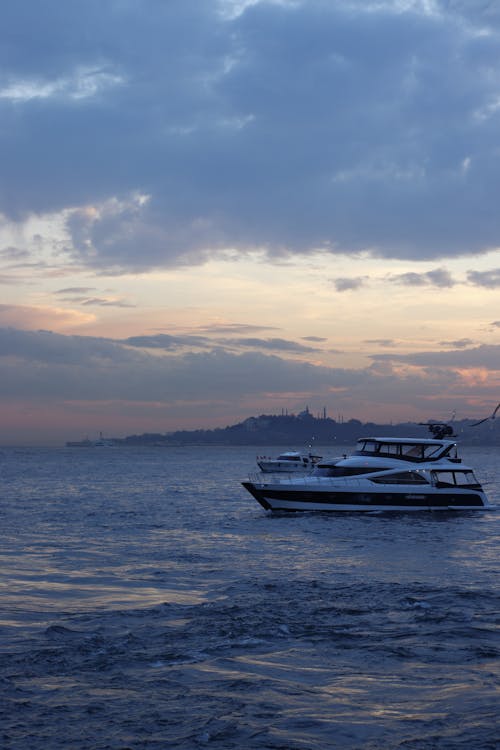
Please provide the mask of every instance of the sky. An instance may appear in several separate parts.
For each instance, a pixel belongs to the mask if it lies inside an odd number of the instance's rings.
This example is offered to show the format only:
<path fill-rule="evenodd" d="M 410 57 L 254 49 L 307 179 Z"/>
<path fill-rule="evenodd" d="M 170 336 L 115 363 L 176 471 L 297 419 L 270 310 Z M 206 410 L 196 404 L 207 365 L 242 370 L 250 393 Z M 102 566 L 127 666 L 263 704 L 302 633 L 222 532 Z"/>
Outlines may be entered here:
<path fill-rule="evenodd" d="M 0 30 L 0 444 L 63 444 L 66 440 L 227 426 L 260 414 L 298 413 L 307 406 L 313 414 L 380 423 L 488 416 L 500 399 L 500 4 L 486 0 L 46 0 L 2 0 Z"/>

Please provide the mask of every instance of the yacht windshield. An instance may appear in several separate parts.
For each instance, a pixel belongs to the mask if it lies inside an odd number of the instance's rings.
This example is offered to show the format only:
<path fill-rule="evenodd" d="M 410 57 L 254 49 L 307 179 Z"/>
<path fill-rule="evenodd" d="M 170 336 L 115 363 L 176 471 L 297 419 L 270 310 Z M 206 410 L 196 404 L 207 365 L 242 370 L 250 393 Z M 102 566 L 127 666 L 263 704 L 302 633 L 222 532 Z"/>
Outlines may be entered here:
<path fill-rule="evenodd" d="M 378 449 L 378 443 L 374 441 L 363 441 L 365 442 L 360 442 L 360 450 L 367 453 L 370 452 L 376 452 Z"/>
<path fill-rule="evenodd" d="M 423 461 L 436 459 L 450 452 L 453 446 L 451 445 L 447 447 L 443 443 L 411 442 L 400 442 L 367 439 L 359 441 L 358 448 L 355 455 L 361 455 L 384 456 L 412 461 Z"/>

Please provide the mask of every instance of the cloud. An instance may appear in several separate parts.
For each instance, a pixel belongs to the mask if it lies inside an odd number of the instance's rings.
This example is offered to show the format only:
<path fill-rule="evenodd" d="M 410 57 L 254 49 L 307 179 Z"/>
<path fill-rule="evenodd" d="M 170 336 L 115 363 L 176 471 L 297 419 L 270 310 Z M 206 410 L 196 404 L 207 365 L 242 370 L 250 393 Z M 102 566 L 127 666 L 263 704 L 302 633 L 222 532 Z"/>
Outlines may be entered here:
<path fill-rule="evenodd" d="M 489 289 L 495 289 L 500 287 L 500 268 L 487 271 L 468 271 L 467 278 L 471 284 Z"/>
<path fill-rule="evenodd" d="M 0 284 L 5 285 L 16 285 L 19 283 L 19 279 L 17 276 L 6 274 L 0 274 Z"/>
<path fill-rule="evenodd" d="M 87 294 L 90 292 L 95 291 L 95 287 L 69 287 L 54 291 L 54 294 L 58 295 L 77 294 Z"/>
<path fill-rule="evenodd" d="M 440 341 L 439 344 L 440 346 L 449 347 L 456 349 L 460 349 L 469 347 L 473 346 L 475 342 L 467 337 L 462 339 L 455 340 L 449 341 Z"/>
<path fill-rule="evenodd" d="M 133 336 L 122 340 L 122 343 L 132 347 L 136 347 L 146 349 L 155 349 L 169 351 L 174 351 L 185 347 L 202 348 L 213 347 L 213 342 L 206 337 L 190 335 L 178 336 L 166 334 L 157 334 L 153 336 L 144 335 L 140 336 Z"/>
<path fill-rule="evenodd" d="M 452 277 L 449 271 L 443 268 L 438 268 L 425 272 L 408 272 L 401 274 L 392 274 L 385 277 L 390 283 L 413 287 L 432 286 L 440 288 L 447 288 L 452 287 L 457 283 Z M 369 277 L 365 276 L 360 276 L 356 277 L 345 277 L 334 279 L 333 282 L 337 291 L 345 291 L 358 289 L 365 285 Z"/>
<path fill-rule="evenodd" d="M 264 339 L 260 338 L 249 338 L 237 338 L 219 339 L 218 343 L 222 345 L 228 344 L 233 347 L 237 347 L 278 351 L 300 353 L 308 353 L 318 351 L 316 347 L 306 346 L 296 342 L 279 338 Z"/>
<path fill-rule="evenodd" d="M 3 248 L 0 252 L 0 258 L 7 261 L 14 262 L 24 261 L 30 258 L 31 254 L 28 250 L 12 246 Z"/>
<path fill-rule="evenodd" d="M 118 307 L 121 308 L 131 308 L 136 306 L 122 299 L 91 297 L 80 297 L 82 298 L 75 297 L 73 298 L 69 298 L 69 301 L 76 302 L 84 306 Z"/>
<path fill-rule="evenodd" d="M 42 81 L 38 78 L 26 79 L 19 79 L 0 89 L 0 99 L 6 99 L 12 102 L 27 102 L 33 99 L 59 98 L 82 99 L 95 96 L 100 91 L 123 82 L 119 76 L 102 69 L 90 68 L 77 68 L 72 75 L 52 80 Z"/>
<path fill-rule="evenodd" d="M 33 214 L 58 213 L 66 218 L 66 246 L 75 263 L 118 273 L 203 261 L 230 247 L 237 253 L 260 248 L 276 258 L 321 248 L 334 253 L 370 251 L 374 256 L 424 260 L 480 252 L 499 246 L 500 217 L 495 200 L 500 188 L 499 83 L 499 14 L 493 6 L 467 2 L 366 2 L 332 3 L 325 0 L 237 3 L 225 14 L 220 3 L 201 3 L 196 0 L 150 0 L 147 14 L 140 0 L 117 3 L 24 0 L 4 7 L 0 32 L 0 150 L 3 183 L 10 187 L 0 195 L 0 212 L 18 223 Z M 438 275 L 427 283 L 451 287 L 452 279 Z"/>
<path fill-rule="evenodd" d="M 152 336 L 135 336 L 122 340 L 126 345 L 150 349 L 175 350 L 186 347 L 212 349 L 219 347 L 223 349 L 245 349 L 268 350 L 295 353 L 308 353 L 318 351 L 315 347 L 306 346 L 296 342 L 279 338 L 264 339 L 262 338 L 240 337 L 211 338 L 193 335 L 178 336 L 165 334 L 159 334 Z M 220 332 L 216 329 L 216 333 Z"/>
<path fill-rule="evenodd" d="M 341 278 L 333 279 L 334 286 L 338 292 L 356 290 L 364 286 L 366 277 L 354 277 L 350 278 L 345 277 Z"/>
<path fill-rule="evenodd" d="M 85 306 L 111 307 L 126 308 L 136 307 L 133 303 L 128 302 L 122 298 L 89 296 L 89 292 L 95 291 L 94 287 L 70 287 L 65 289 L 55 290 L 54 294 L 61 298 L 61 301 L 68 302 Z"/>
<path fill-rule="evenodd" d="M 429 271 L 426 275 L 431 285 L 439 287 L 450 287 L 454 286 L 456 282 L 453 279 L 450 273 L 445 269 L 436 269 Z"/>
<path fill-rule="evenodd" d="M 474 347 L 455 349 L 451 351 L 427 351 L 410 354 L 386 354 L 372 355 L 372 360 L 399 362 L 425 367 L 436 367 L 466 369 L 471 368 L 483 368 L 496 372 L 500 371 L 500 345 L 487 345 L 483 344 Z"/>
<path fill-rule="evenodd" d="M 457 282 L 453 280 L 450 272 L 443 268 L 439 268 L 430 271 L 421 273 L 411 272 L 400 274 L 395 274 L 388 277 L 388 281 L 407 286 L 434 286 L 444 288 L 454 286 Z"/>
<path fill-rule="evenodd" d="M 0 398 L 51 399 L 58 401 L 69 399 L 89 400 L 174 401 L 178 399 L 199 401 L 201 393 L 206 401 L 212 398 L 238 398 L 243 395 L 265 392 L 296 391 L 356 380 L 364 376 L 258 353 L 234 354 L 220 350 L 195 353 L 153 355 L 135 347 L 151 342 L 148 337 L 133 337 L 122 342 L 104 338 L 62 335 L 46 331 L 24 331 L 12 329 L 0 329 Z M 173 337 L 171 349 L 176 349 L 180 342 Z M 159 339 L 166 350 L 168 336 Z"/>
<path fill-rule="evenodd" d="M 0 304 L 0 326 L 6 326 L 14 328 L 30 329 L 36 326 L 40 328 L 66 327 L 88 323 L 93 321 L 94 317 L 91 315 L 72 310 L 54 307 L 20 305 Z"/>
<path fill-rule="evenodd" d="M 408 393 L 412 393 L 411 408 L 413 413 L 435 417 L 453 409 L 459 401 L 463 410 L 471 403 L 475 415 L 480 398 L 488 404 L 495 398 L 496 375 L 490 383 L 484 373 L 484 367 L 498 368 L 500 347 L 478 347 L 472 351 L 415 356 L 373 357 L 374 365 L 358 369 L 321 366 L 276 354 L 254 351 L 236 353 L 222 348 L 196 348 L 196 342 L 173 338 L 169 349 L 166 335 L 156 343 L 164 345 L 155 351 L 141 345 L 151 343 L 150 337 L 136 337 L 126 340 L 58 334 L 49 331 L 0 328 L 0 399 L 13 424 L 29 409 L 31 415 L 43 415 L 44 436 L 46 440 L 71 426 L 71 432 L 88 431 L 90 423 L 99 430 L 105 418 L 116 434 L 177 429 L 179 422 L 197 427 L 214 427 L 226 418 L 229 424 L 268 408 L 273 414 L 281 406 L 308 404 L 315 410 L 326 406 L 328 410 L 365 420 L 368 414 L 373 422 L 409 418 Z M 481 378 L 467 378 L 462 372 L 467 367 L 482 368 Z M 116 425 L 126 425 L 124 433 Z"/>
<path fill-rule="evenodd" d="M 347 370 L 314 365 L 258 352 L 235 354 L 219 349 L 201 352 L 150 354 L 142 346 L 151 343 L 150 337 L 134 337 L 121 341 L 103 338 L 57 334 L 49 331 L 25 331 L 0 328 L 0 398 L 14 397 L 32 399 L 49 397 L 56 400 L 74 399 L 91 400 L 125 399 L 148 402 L 158 400 L 172 401 L 178 399 L 199 401 L 202 393 L 205 401 L 218 397 L 237 398 L 251 394 L 289 392 L 330 388 L 354 388 L 378 379 L 368 371 Z M 181 344 L 194 343 L 172 337 L 170 349 L 175 350 Z M 163 336 L 157 341 L 167 350 L 169 336 Z"/>
<path fill-rule="evenodd" d="M 394 340 L 390 339 L 369 339 L 364 341 L 366 342 L 364 343 L 371 345 L 376 345 L 384 347 L 391 347 L 396 346 L 396 342 Z"/>
<path fill-rule="evenodd" d="M 217 335 L 226 333 L 233 334 L 248 334 L 263 331 L 277 330 L 277 326 L 270 326 L 250 324 L 230 323 L 214 323 L 214 324 L 195 327 L 196 332 L 200 333 L 213 334 Z"/>

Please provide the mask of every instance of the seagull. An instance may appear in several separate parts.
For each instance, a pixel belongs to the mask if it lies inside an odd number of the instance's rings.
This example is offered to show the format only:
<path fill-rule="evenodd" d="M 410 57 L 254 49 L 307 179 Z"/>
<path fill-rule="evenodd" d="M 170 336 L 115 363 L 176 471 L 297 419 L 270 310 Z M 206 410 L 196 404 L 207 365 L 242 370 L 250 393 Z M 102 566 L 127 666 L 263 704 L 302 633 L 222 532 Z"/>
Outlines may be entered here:
<path fill-rule="evenodd" d="M 477 422 L 470 425 L 472 427 L 477 426 L 491 419 L 491 420 L 495 419 L 497 412 L 500 408 L 500 403 L 499 403 L 491 415 Z"/>

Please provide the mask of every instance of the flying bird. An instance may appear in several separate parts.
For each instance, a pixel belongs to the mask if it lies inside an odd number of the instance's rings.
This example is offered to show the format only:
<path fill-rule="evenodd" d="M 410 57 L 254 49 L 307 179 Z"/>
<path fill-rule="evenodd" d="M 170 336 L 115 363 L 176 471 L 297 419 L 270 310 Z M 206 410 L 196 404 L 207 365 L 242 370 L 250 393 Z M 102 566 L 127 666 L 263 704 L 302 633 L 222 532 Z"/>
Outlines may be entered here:
<path fill-rule="evenodd" d="M 497 413 L 500 408 L 500 403 L 499 403 L 491 415 L 477 422 L 470 425 L 472 427 L 477 426 L 489 420 L 491 420 L 495 419 Z"/>

